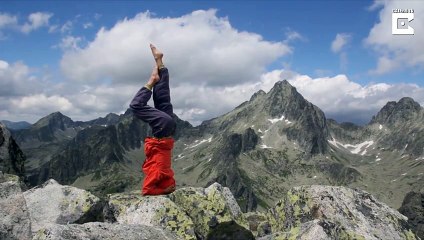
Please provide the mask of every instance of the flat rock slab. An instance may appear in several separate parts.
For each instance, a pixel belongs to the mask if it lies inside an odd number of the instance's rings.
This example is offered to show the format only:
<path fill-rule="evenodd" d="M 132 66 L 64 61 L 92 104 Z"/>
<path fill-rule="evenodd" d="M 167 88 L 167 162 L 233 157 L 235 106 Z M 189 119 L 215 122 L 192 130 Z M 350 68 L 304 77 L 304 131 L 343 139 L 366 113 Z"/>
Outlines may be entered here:
<path fill-rule="evenodd" d="M 96 212 L 101 212 L 101 203 L 99 198 L 84 190 L 69 186 L 63 186 L 52 179 L 46 182 L 42 185 L 24 192 L 24 196 L 26 200 L 29 211 L 32 224 L 32 231 L 34 235 L 39 229 L 46 227 L 51 224 L 83 223 L 95 220 L 96 216 L 100 215 Z"/>
<path fill-rule="evenodd" d="M 171 233 L 158 227 L 137 225 L 118 224 L 114 224 L 99 222 L 90 222 L 92 223 L 61 225 L 58 224 L 54 225 L 50 225 L 46 228 L 40 229 L 34 237 L 33 240 L 76 240 L 74 239 L 83 240 L 174 240 L 179 238 Z"/>

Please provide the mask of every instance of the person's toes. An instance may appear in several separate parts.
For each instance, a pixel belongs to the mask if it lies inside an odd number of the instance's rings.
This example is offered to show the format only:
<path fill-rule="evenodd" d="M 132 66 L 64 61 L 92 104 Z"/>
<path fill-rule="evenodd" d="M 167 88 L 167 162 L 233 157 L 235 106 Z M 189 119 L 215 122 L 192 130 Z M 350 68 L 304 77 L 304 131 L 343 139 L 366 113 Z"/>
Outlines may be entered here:
<path fill-rule="evenodd" d="M 150 44 L 150 47 L 153 55 L 155 59 L 158 59 L 163 57 L 163 53 L 158 50 L 153 44 Z"/>

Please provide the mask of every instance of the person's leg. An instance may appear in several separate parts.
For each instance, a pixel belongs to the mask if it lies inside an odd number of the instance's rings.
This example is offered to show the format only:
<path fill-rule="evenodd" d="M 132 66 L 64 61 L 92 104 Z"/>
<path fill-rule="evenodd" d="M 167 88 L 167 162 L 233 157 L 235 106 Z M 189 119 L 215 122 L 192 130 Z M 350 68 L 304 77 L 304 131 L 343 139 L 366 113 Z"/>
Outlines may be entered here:
<path fill-rule="evenodd" d="M 168 69 L 164 66 L 163 61 L 163 54 L 154 46 L 150 43 L 151 50 L 157 66 L 159 71 L 159 80 L 156 84 L 153 90 L 153 95 L 154 105 L 157 109 L 162 111 L 166 113 L 172 117 L 173 113 L 173 107 L 171 103 L 169 83 L 169 73 Z"/>
<path fill-rule="evenodd" d="M 168 69 L 164 67 L 164 68 L 160 69 L 159 72 L 160 79 L 156 84 L 153 90 L 153 95 L 154 105 L 157 109 L 162 111 L 166 113 L 170 116 L 172 117 L 173 113 L 173 107 L 171 103 L 170 93 L 169 82 L 169 74 Z"/>
<path fill-rule="evenodd" d="M 131 102 L 130 107 L 132 109 L 135 116 L 146 122 L 151 126 L 154 137 L 163 137 L 170 136 L 175 128 L 175 123 L 171 117 L 168 114 L 150 106 L 147 103 L 151 97 L 152 93 L 151 88 L 156 84 L 159 79 L 159 75 L 157 73 L 157 69 L 154 69 L 151 77 L 147 84 L 139 90 Z"/>

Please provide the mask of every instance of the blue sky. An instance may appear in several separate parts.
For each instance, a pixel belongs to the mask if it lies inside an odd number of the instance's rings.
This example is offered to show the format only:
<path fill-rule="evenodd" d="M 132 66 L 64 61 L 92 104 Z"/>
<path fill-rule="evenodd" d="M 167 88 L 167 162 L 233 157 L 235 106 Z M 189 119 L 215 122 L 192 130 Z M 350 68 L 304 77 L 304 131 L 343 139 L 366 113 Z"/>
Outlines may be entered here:
<path fill-rule="evenodd" d="M 4 64 L 0 78 L 3 82 L 0 97 L 5 99 L 0 107 L 0 118 L 12 120 L 26 120 L 32 122 L 52 111 L 61 111 L 76 120 L 84 120 L 102 116 L 109 112 L 122 112 L 137 89 L 137 76 L 146 77 L 152 66 L 145 66 L 146 70 L 137 70 L 132 60 L 147 63 L 148 47 L 144 53 L 142 45 L 155 40 L 159 47 L 171 53 L 169 63 L 177 75 L 173 87 L 186 89 L 186 95 L 174 93 L 175 107 L 180 117 L 195 124 L 230 110 L 259 89 L 269 90 L 275 82 L 284 78 L 289 80 L 308 100 L 322 108 L 327 115 L 341 121 L 367 122 L 388 100 L 396 101 L 403 96 L 411 96 L 422 105 L 424 56 L 422 44 L 424 27 L 424 13 L 418 1 L 142 1 L 13 1 L 0 4 L 0 59 Z M 201 54 L 202 66 L 211 66 L 204 81 L 191 91 L 195 92 L 201 86 L 203 94 L 208 95 L 223 91 L 233 96 L 217 96 L 222 104 L 212 108 L 209 100 L 186 96 L 201 72 L 191 69 L 186 69 L 181 62 L 190 62 L 190 56 L 180 56 L 185 53 L 177 49 L 186 49 Z M 387 33 L 391 28 L 391 12 L 393 8 L 415 8 L 415 19 L 411 24 L 415 29 L 415 35 L 392 35 Z M 244 50 L 231 52 L 228 62 L 205 58 L 234 45 Z M 176 23 L 169 23 L 169 19 L 182 22 L 195 30 L 191 32 Z M 128 52 L 128 58 L 113 57 L 121 52 Z M 247 68 L 255 69 L 239 76 L 238 72 Z M 132 44 L 121 44 L 128 35 Z M 160 31 L 172 31 L 172 36 L 163 35 Z M 328 94 L 338 90 L 342 91 L 330 98 Z M 99 31 L 104 31 L 104 40 L 99 37 Z M 132 49 L 141 53 L 136 56 L 131 54 Z M 146 27 L 145 22 L 151 22 L 152 29 Z M 197 44 L 184 46 L 185 42 L 192 42 Z M 115 89 L 116 101 L 111 101 Z M 139 46 L 134 40 L 140 39 Z M 28 17 L 36 13 L 32 20 Z"/>

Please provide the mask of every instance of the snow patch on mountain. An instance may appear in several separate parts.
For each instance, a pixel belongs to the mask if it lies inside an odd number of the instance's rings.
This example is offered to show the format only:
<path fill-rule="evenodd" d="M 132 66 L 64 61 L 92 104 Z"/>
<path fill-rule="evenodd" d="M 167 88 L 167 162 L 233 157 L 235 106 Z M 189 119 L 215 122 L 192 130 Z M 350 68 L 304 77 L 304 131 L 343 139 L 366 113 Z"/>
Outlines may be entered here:
<path fill-rule="evenodd" d="M 263 143 L 260 147 L 263 149 L 270 149 L 273 147 L 270 147 L 264 144 Z"/>
<path fill-rule="evenodd" d="M 334 138 L 330 140 L 327 141 L 334 146 L 339 148 L 342 147 L 348 150 L 353 154 L 357 154 L 364 155 L 366 154 L 367 150 L 370 146 L 374 144 L 374 141 L 371 140 L 360 143 L 355 145 L 351 144 L 344 144 L 339 142 L 335 139 Z"/>
<path fill-rule="evenodd" d="M 206 142 L 210 142 L 209 143 L 212 141 L 212 137 L 211 137 L 207 139 L 197 140 L 195 140 L 194 145 L 186 147 L 185 149 L 192 148 L 194 148 Z"/>
<path fill-rule="evenodd" d="M 269 119 L 267 120 L 271 122 L 271 124 L 272 124 L 276 123 L 280 121 L 284 121 L 283 120 L 288 124 L 292 123 L 292 122 L 284 118 L 286 117 L 283 115 L 279 118 Z"/>

